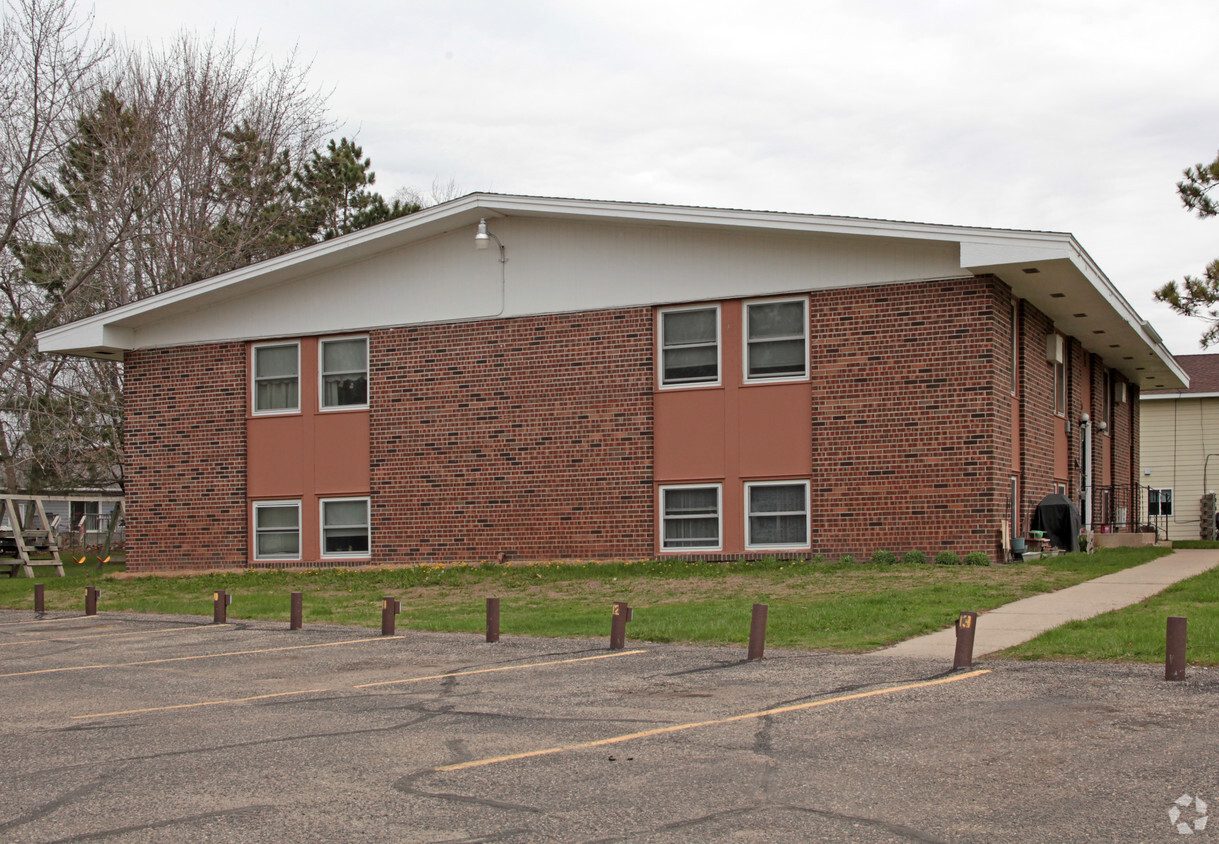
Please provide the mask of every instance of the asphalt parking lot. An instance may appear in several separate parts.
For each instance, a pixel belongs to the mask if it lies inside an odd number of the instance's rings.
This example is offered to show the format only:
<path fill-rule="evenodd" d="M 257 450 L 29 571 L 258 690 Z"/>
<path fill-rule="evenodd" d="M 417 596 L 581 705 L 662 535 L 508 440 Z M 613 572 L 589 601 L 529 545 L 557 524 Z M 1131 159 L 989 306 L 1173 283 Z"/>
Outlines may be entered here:
<path fill-rule="evenodd" d="M 948 672 L 951 660 L 773 651 L 762 662 L 744 662 L 745 650 L 632 642 L 611 653 L 606 641 L 504 638 L 494 645 L 474 636 L 406 633 L 390 638 L 369 630 L 238 621 L 217 627 L 207 619 L 116 614 L 36 620 L 29 612 L 0 611 L 0 795 L 0 840 L 15 842 L 675 841 L 1171 841 L 1219 838 L 1219 820 L 1208 830 L 1210 801 L 1219 807 L 1219 672 L 1191 668 L 1185 683 L 1164 683 L 1162 667 L 977 661 L 975 671 Z"/>

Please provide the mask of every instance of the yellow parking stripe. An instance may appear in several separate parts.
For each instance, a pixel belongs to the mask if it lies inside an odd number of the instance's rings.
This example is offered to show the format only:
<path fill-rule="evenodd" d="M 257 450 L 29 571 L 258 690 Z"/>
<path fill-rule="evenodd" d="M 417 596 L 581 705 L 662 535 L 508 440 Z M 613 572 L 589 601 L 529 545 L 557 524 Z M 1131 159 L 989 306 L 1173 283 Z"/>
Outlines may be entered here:
<path fill-rule="evenodd" d="M 242 651 L 187 656 L 122 663 L 87 665 L 35 670 L 0 674 L 0 678 L 67 672 L 94 669 L 128 667 L 246 655 L 345 645 L 370 642 L 379 642 L 405 638 L 402 636 L 386 636 L 335 642 Z"/>
<path fill-rule="evenodd" d="M 980 670 L 944 678 L 831 698 L 811 702 L 780 707 L 719 719 L 668 726 L 603 739 L 532 751 L 436 767 L 435 771 L 455 771 L 576 750 L 609 745 L 664 734 L 704 727 L 723 725 L 745 720 L 810 709 L 827 705 L 960 681 L 989 673 L 989 670 Z"/>
<path fill-rule="evenodd" d="M 62 637 L 25 638 L 19 640 L 7 642 L 0 642 L 0 647 L 8 647 L 43 642 L 57 642 L 70 643 L 82 640 L 101 638 L 113 638 L 149 635 L 172 632 L 190 632 L 204 630 L 211 630 L 234 627 L 230 624 L 207 624 L 194 626 L 183 626 L 125 633 L 98 633 L 79 636 L 74 636 L 70 638 Z"/>
<path fill-rule="evenodd" d="M 516 670 L 587 661 L 643 653 L 647 651 L 641 650 L 624 651 L 587 657 L 505 666 L 487 669 L 477 669 L 352 686 L 352 690 L 404 683 L 408 683 L 485 673 Z M 342 691 L 336 688 L 319 688 L 251 697 L 210 701 L 188 704 L 184 704 L 70 716 L 74 719 L 94 718 L 117 715 L 136 714 L 226 704 L 233 704 L 273 697 Z"/>
<path fill-rule="evenodd" d="M 357 685 L 357 689 L 418 682 L 462 676 L 516 670 L 523 668 L 530 668 L 574 663 L 644 653 L 644 649 L 623 651 L 587 657 L 575 658 L 528 664 L 504 666 L 482 669 L 476 669 L 410 678 Z"/>
<path fill-rule="evenodd" d="M 289 696 L 325 692 L 331 690 L 322 688 L 261 695 L 235 699 L 229 699 L 156 707 L 71 716 L 72 719 L 84 719 L 120 715 L 137 714 L 151 712 L 193 708 L 226 704 L 233 704 Z"/>

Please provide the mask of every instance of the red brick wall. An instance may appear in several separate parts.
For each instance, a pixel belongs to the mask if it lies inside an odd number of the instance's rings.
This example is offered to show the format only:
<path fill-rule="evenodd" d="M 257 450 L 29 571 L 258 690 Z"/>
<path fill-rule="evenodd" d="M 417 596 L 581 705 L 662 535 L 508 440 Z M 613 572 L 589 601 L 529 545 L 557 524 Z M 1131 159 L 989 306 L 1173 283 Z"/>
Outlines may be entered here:
<path fill-rule="evenodd" d="M 383 563 L 487 559 L 504 552 L 512 559 L 643 558 L 653 554 L 655 533 L 652 488 L 652 410 L 653 346 L 652 310 L 647 308 L 400 328 L 370 333 L 371 469 L 373 561 Z"/>
<path fill-rule="evenodd" d="M 125 406 L 127 549 L 129 571 L 198 569 L 241 566 L 246 563 L 247 511 L 245 492 L 246 450 L 246 357 L 243 343 L 229 343 L 127 353 L 125 365 Z"/>
<path fill-rule="evenodd" d="M 868 555 L 881 547 L 899 553 L 916 548 L 932 555 L 941 550 L 997 552 L 999 521 L 1006 513 L 1011 454 L 1011 422 L 1009 345 L 1010 295 L 995 279 L 978 278 L 817 292 L 812 295 L 812 403 L 813 447 L 812 523 L 813 553 Z"/>

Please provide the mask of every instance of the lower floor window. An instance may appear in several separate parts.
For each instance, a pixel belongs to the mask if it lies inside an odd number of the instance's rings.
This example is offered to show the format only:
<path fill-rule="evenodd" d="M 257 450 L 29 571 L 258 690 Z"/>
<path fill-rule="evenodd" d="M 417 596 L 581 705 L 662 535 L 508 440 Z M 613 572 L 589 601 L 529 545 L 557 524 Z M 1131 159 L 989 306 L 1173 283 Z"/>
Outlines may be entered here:
<path fill-rule="evenodd" d="M 330 557 L 368 556 L 370 549 L 369 498 L 344 498 L 340 499 L 325 499 L 321 500 L 322 556 Z"/>
<path fill-rule="evenodd" d="M 300 512 L 300 501 L 271 501 L 254 503 L 255 549 L 255 560 L 290 560 L 299 559 L 301 555 Z"/>
<path fill-rule="evenodd" d="M 1148 488 L 1148 512 L 1149 516 L 1171 516 L 1173 513 L 1173 490 L 1170 488 Z"/>
<path fill-rule="evenodd" d="M 793 482 L 746 483 L 747 513 L 747 547 L 807 547 L 809 543 L 809 486 L 807 481 Z"/>
<path fill-rule="evenodd" d="M 721 543 L 720 518 L 720 485 L 704 485 L 700 486 L 685 486 L 661 487 L 662 535 L 662 549 L 667 550 L 717 550 Z"/>

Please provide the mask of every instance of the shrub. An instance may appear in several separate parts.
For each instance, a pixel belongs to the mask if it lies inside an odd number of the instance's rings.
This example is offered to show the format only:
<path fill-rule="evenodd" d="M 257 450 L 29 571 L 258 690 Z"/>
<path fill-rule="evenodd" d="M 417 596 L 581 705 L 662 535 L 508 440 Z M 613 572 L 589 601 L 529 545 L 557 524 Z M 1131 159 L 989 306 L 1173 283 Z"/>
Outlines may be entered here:
<path fill-rule="evenodd" d="M 917 550 L 913 550 L 906 553 L 902 558 L 902 563 L 907 564 L 925 564 L 927 561 L 926 555 L 922 552 Z"/>
<path fill-rule="evenodd" d="M 966 555 L 963 561 L 965 565 L 982 566 L 989 566 L 991 563 L 990 558 L 984 552 L 975 551 Z"/>
<path fill-rule="evenodd" d="M 817 554 L 812 558 L 811 562 L 815 564 L 824 563 L 826 562 L 826 557 L 822 554 Z"/>
<path fill-rule="evenodd" d="M 839 563 L 846 564 L 853 564 L 856 562 L 853 556 L 849 554 L 845 554 L 839 557 Z"/>
<path fill-rule="evenodd" d="M 959 557 L 954 551 L 946 550 L 938 553 L 935 558 L 935 563 L 942 565 L 959 565 L 960 561 Z"/>
<path fill-rule="evenodd" d="M 897 558 L 894 553 L 886 550 L 876 550 L 871 557 L 871 563 L 879 565 L 891 565 L 896 564 Z"/>

